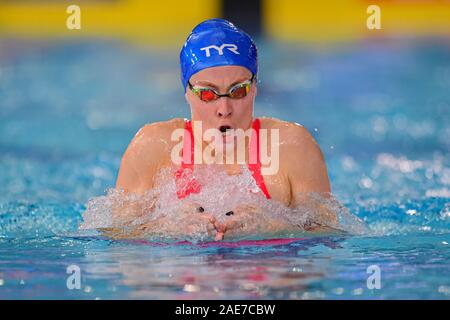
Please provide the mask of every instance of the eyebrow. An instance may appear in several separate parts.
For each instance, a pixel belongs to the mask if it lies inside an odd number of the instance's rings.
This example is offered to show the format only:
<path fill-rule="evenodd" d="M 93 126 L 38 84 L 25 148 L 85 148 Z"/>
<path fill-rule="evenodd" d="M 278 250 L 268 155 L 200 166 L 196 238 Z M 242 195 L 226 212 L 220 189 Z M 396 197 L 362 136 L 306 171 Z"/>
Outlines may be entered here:
<path fill-rule="evenodd" d="M 210 82 L 201 80 L 196 83 L 193 85 L 198 85 L 210 87 L 217 90 L 220 89 L 217 86 Z M 248 80 L 249 79 L 245 78 L 244 79 L 233 82 L 231 85 L 229 85 L 227 89 L 229 90 L 229 89 L 238 84 L 244 82 Z"/>

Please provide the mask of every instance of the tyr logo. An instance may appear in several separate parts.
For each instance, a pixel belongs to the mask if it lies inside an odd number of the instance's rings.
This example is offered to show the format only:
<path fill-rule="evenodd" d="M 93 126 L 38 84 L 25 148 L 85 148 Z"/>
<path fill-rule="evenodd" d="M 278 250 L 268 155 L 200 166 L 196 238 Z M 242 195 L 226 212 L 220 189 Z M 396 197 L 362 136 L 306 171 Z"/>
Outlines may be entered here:
<path fill-rule="evenodd" d="M 210 49 L 215 49 L 218 51 L 219 55 L 223 55 L 223 49 L 226 48 L 235 54 L 239 54 L 240 53 L 236 50 L 238 49 L 237 45 L 233 44 L 226 44 L 224 43 L 219 47 L 215 45 L 213 45 L 206 47 L 201 48 L 200 50 L 204 50 L 206 53 L 206 57 L 210 57 L 211 55 Z"/>

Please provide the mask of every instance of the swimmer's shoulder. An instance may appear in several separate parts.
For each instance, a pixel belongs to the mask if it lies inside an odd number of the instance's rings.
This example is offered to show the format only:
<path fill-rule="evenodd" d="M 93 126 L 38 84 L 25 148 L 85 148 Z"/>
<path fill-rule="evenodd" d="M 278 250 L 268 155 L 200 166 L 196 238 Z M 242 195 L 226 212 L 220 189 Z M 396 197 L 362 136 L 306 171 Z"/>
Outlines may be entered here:
<path fill-rule="evenodd" d="M 155 122 L 147 124 L 140 128 L 133 139 L 132 143 L 140 142 L 148 148 L 149 147 L 160 149 L 162 152 L 164 148 L 168 150 L 177 142 L 172 142 L 171 137 L 172 133 L 177 129 L 183 129 L 184 127 L 185 120 L 181 118 L 176 118 L 165 121 Z"/>
<path fill-rule="evenodd" d="M 180 118 L 176 118 L 167 121 L 163 121 L 146 124 L 139 129 L 128 146 L 123 158 L 123 162 L 125 160 L 131 161 L 136 166 L 142 167 L 146 164 L 151 164 L 156 165 L 164 162 L 166 158 L 170 157 L 170 152 L 174 144 L 177 143 L 171 140 L 171 135 L 174 130 L 184 127 L 184 120 Z"/>
<path fill-rule="evenodd" d="M 166 139 L 166 138 L 170 139 L 170 137 L 173 131 L 180 128 L 184 128 L 185 120 L 181 118 L 175 118 L 166 121 L 162 121 L 146 124 L 141 128 L 139 130 L 136 134 L 136 136 L 140 134 L 144 135 L 144 136 L 149 138 L 153 137 L 157 137 L 161 139 Z"/>
<path fill-rule="evenodd" d="M 261 117 L 261 128 L 268 129 L 279 129 L 280 152 L 281 156 L 301 160 L 321 159 L 323 162 L 323 154 L 319 145 L 309 131 L 302 125 L 298 123 L 278 119 L 270 117 Z"/>
<path fill-rule="evenodd" d="M 171 141 L 171 135 L 174 129 L 184 128 L 184 120 L 177 118 L 166 121 L 157 122 L 145 125 L 139 129 L 128 146 L 122 158 L 116 186 L 128 190 L 142 190 L 149 189 L 153 183 L 153 178 L 160 169 L 170 163 L 170 155 L 174 142 Z"/>
<path fill-rule="evenodd" d="M 288 128 L 293 127 L 298 127 L 305 128 L 301 124 L 294 122 L 287 121 L 272 117 L 267 117 L 263 116 L 265 117 L 259 117 L 261 124 L 262 128 L 278 128 L 280 129 L 284 127 Z"/>
<path fill-rule="evenodd" d="M 294 196 L 304 192 L 330 192 L 331 188 L 330 185 L 324 156 L 319 145 L 305 127 L 294 122 L 290 122 L 272 118 L 264 118 L 261 124 L 261 128 L 266 128 L 279 129 L 279 143 L 280 171 L 287 175 L 290 182 L 291 192 Z"/>
<path fill-rule="evenodd" d="M 280 136 L 280 140 L 286 143 L 293 142 L 299 142 L 305 139 L 311 139 L 312 137 L 308 130 L 302 125 L 298 123 L 294 122 L 287 121 L 271 117 L 260 117 L 261 125 L 261 129 L 278 129 Z"/>
<path fill-rule="evenodd" d="M 151 123 L 145 125 L 138 131 L 130 144 L 130 148 L 137 149 L 141 154 L 143 158 L 154 158 L 152 162 L 164 162 L 168 159 L 170 159 L 170 154 L 172 149 L 177 142 L 171 139 L 172 134 L 175 130 L 184 128 L 185 119 L 179 118 L 175 118 L 170 120 Z"/>

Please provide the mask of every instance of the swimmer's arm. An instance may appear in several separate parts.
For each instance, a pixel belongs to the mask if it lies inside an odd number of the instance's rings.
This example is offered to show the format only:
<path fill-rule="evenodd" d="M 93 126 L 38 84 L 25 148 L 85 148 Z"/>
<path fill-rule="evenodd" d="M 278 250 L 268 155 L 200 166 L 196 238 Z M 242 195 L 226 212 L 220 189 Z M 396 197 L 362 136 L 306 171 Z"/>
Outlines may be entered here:
<path fill-rule="evenodd" d="M 135 194 L 141 196 L 153 189 L 155 176 L 159 167 L 161 154 L 166 152 L 165 147 L 160 141 L 161 132 L 159 123 L 143 126 L 133 138 L 122 158 L 117 180 L 116 183 L 116 190 L 122 190 L 125 195 Z M 117 201 L 113 203 L 112 212 L 112 216 L 114 224 L 127 224 L 144 215 L 153 207 L 148 205 L 148 201 L 154 201 L 154 199 L 144 199 L 129 201 L 126 196 L 122 201 Z"/>
<path fill-rule="evenodd" d="M 127 238 L 143 238 L 160 237 L 184 240 L 190 237 L 202 236 L 206 235 L 213 239 L 216 234 L 216 228 L 215 226 L 216 220 L 213 215 L 205 212 L 201 212 L 197 209 L 201 206 L 195 203 L 185 202 L 177 213 L 176 218 L 165 216 L 154 218 L 147 222 L 145 221 L 129 228 L 122 228 L 118 227 L 112 228 L 102 228 L 102 235 L 116 239 Z"/>
<path fill-rule="evenodd" d="M 158 127 L 154 125 L 144 125 L 136 134 L 127 148 L 122 158 L 120 167 L 116 183 L 116 189 L 122 189 L 126 192 L 142 193 L 153 188 L 153 178 L 156 173 L 158 162 L 158 157 L 160 154 L 162 148 L 158 138 Z"/>
<path fill-rule="evenodd" d="M 290 128 L 289 137 L 290 143 L 285 144 L 289 147 L 289 152 L 284 152 L 287 170 L 287 174 L 290 185 L 291 193 L 291 198 L 290 207 L 294 208 L 299 207 L 308 207 L 310 212 L 314 213 L 313 222 L 310 226 L 304 226 L 314 231 L 328 231 L 329 226 L 336 226 L 338 221 L 336 214 L 323 203 L 321 203 L 320 199 L 328 200 L 331 196 L 331 189 L 325 159 L 319 146 L 305 127 L 294 125 Z"/>

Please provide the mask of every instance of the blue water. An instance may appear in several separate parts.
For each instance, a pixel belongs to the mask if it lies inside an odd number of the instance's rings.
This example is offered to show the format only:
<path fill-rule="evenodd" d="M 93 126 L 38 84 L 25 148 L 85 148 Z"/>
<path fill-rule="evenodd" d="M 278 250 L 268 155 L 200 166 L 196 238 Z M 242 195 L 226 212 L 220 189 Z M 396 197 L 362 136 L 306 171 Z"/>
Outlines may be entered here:
<path fill-rule="evenodd" d="M 303 124 L 320 144 L 326 159 L 333 193 L 351 212 L 365 221 L 370 231 L 363 235 L 309 237 L 288 245 L 238 248 L 163 245 L 77 236 L 77 229 L 89 199 L 105 194 L 106 189 L 114 185 L 122 153 L 138 129 L 145 123 L 189 115 L 179 80 L 176 50 L 165 52 L 133 47 L 115 42 L 41 43 L 0 40 L 0 299 L 61 298 L 88 299 L 131 298 L 170 299 L 179 298 L 272 299 L 450 299 L 450 49 L 448 39 L 408 40 L 397 39 L 391 41 L 363 42 L 336 48 L 312 48 L 260 42 L 260 80 L 255 112 L 257 116 L 273 116 Z M 79 266 L 81 273 L 81 289 L 68 290 L 66 283 L 69 265 Z M 367 267 L 379 266 L 381 289 L 369 289 Z"/>

